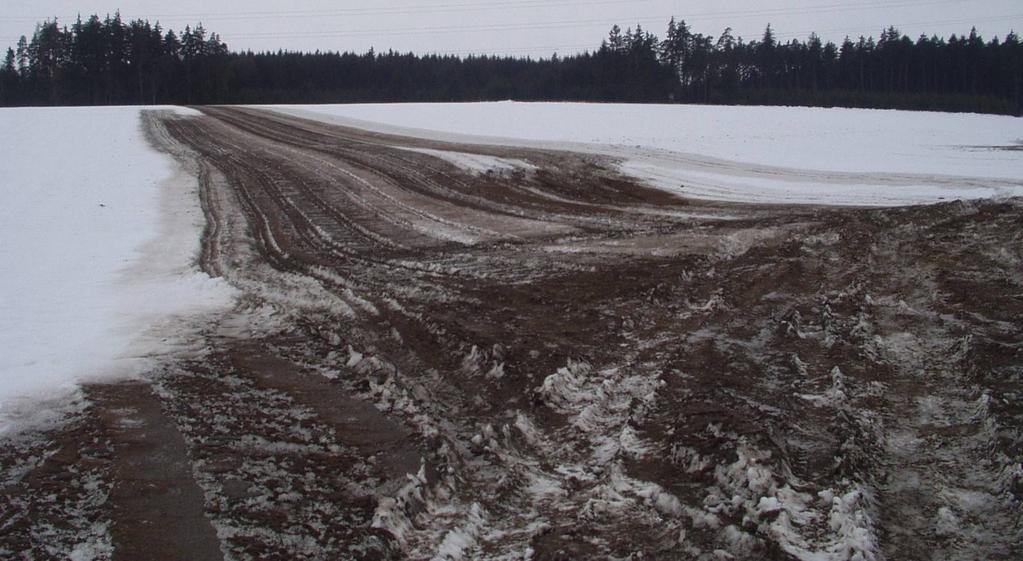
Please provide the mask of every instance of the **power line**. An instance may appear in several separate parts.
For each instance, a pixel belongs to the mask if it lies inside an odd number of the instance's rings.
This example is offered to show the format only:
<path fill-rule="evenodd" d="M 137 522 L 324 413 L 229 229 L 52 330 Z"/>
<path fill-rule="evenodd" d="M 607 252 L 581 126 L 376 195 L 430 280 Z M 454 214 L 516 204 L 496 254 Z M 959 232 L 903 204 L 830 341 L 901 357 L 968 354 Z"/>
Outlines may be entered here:
<path fill-rule="evenodd" d="M 961 25 L 996 22 L 1020 20 L 1019 21 L 1023 22 L 1023 13 L 1000 16 L 993 16 L 986 18 L 954 19 L 934 21 L 917 22 L 897 24 L 890 25 L 894 28 L 943 25 Z M 837 34 L 861 34 L 868 37 L 872 32 L 862 33 L 863 28 L 845 29 L 838 29 L 811 31 L 793 32 L 777 34 L 776 38 L 791 38 L 807 36 L 811 33 L 834 35 Z"/>
<path fill-rule="evenodd" d="M 303 19 L 336 16 L 361 17 L 379 15 L 416 15 L 440 13 L 476 12 L 498 9 L 505 10 L 522 10 L 542 8 L 613 5 L 646 3 L 652 0 L 528 0 L 521 2 L 504 1 L 489 3 L 453 4 L 443 5 L 376 8 L 360 8 L 312 11 L 250 12 L 246 13 L 172 14 L 155 15 L 148 17 L 165 19 L 171 21 L 193 20 L 199 18 L 213 21 L 218 20 L 299 18 Z"/>
<path fill-rule="evenodd" d="M 471 32 L 535 29 L 554 29 L 603 25 L 608 26 L 623 22 L 605 18 L 598 20 L 569 20 L 529 23 L 413 27 L 397 28 L 292 32 L 272 32 L 232 34 L 231 38 L 274 38 L 324 36 L 355 36 L 377 34 L 407 34 L 462 31 Z M 808 11 L 821 11 L 825 9 L 837 11 L 845 11 L 855 9 L 864 9 L 881 5 L 892 7 L 917 6 L 953 3 L 958 0 L 916 0 L 911 1 L 855 6 L 835 4 L 812 6 L 797 10 L 785 9 L 750 10 L 730 12 L 709 12 L 687 16 L 687 19 L 707 19 L 721 14 L 728 15 L 745 14 L 745 17 L 757 17 L 787 13 L 804 13 Z M 675 16 L 670 14 L 652 16 L 644 16 L 632 19 L 628 23 L 644 23 L 657 22 L 662 23 Z"/>
<path fill-rule="evenodd" d="M 395 6 L 379 8 L 348 8 L 325 10 L 248 11 L 228 12 L 199 12 L 187 13 L 143 14 L 136 17 L 147 19 L 171 19 L 175 20 L 222 19 L 304 18 L 338 16 L 392 15 L 412 14 L 483 11 L 497 9 L 529 9 L 553 7 L 562 7 L 646 3 L 652 0 L 523 0 L 517 1 L 499 0 L 495 2 L 452 3 L 447 4 Z M 0 21 L 38 21 L 55 16 L 0 16 Z M 73 19 L 78 16 L 62 16 L 63 20 Z"/>
<path fill-rule="evenodd" d="M 433 51 L 420 56 L 446 56 L 444 55 L 469 56 L 473 55 L 477 56 L 500 57 L 504 56 L 510 53 L 541 53 L 548 54 L 566 52 L 572 52 L 576 53 L 586 51 L 591 51 L 595 50 L 594 45 L 580 45 L 535 46 L 506 48 L 499 53 L 489 52 L 477 49 L 470 49 L 447 51 Z"/>
<path fill-rule="evenodd" d="M 298 17 L 321 17 L 333 15 L 394 15 L 432 13 L 437 12 L 442 13 L 456 11 L 484 11 L 500 7 L 519 9 L 602 5 L 613 4 L 636 4 L 637 0 L 603 0 L 581 1 L 559 0 L 550 1 L 527 0 L 518 3 L 505 1 L 487 4 L 459 4 L 394 8 L 372 8 L 298 12 L 266 12 L 191 14 L 175 15 L 167 14 L 150 17 L 185 19 L 206 18 L 234 19 Z M 852 11 L 865 9 L 911 7 L 960 3 L 964 0 L 897 0 L 893 2 L 881 2 L 876 0 L 865 4 L 856 5 L 847 3 L 810 6 L 798 8 L 764 8 L 748 10 L 716 11 L 689 14 L 686 18 L 708 17 L 781 15 L 795 13 L 838 11 Z M 673 16 L 657 16 L 666 19 Z M 643 3 L 651 0 L 638 0 Z"/>
<path fill-rule="evenodd" d="M 896 28 L 932 25 L 946 25 L 980 23 L 1011 20 L 1023 20 L 1023 13 L 1000 16 L 993 16 L 988 18 L 970 19 L 951 19 L 932 21 L 926 21 L 892 24 Z M 543 52 L 547 53 L 560 52 L 581 52 L 587 50 L 594 50 L 594 45 L 565 45 L 553 46 L 519 47 L 501 49 L 500 53 L 527 52 Z M 776 38 L 785 38 L 808 37 L 811 33 L 824 34 L 845 34 L 862 32 L 863 28 L 847 28 L 818 31 L 807 31 L 777 34 Z M 441 52 L 437 51 L 429 53 L 435 55 L 467 55 L 474 54 L 482 56 L 494 56 L 494 53 L 489 53 L 475 49 L 448 51 Z M 866 37 L 883 30 L 878 30 L 864 34 Z"/>
<path fill-rule="evenodd" d="M 598 20 L 570 20 L 525 24 L 511 23 L 505 24 L 442 26 L 334 30 L 326 31 L 244 33 L 231 34 L 227 39 L 304 38 L 353 37 L 372 35 L 384 36 L 391 35 L 412 35 L 459 32 L 466 33 L 486 33 L 498 31 L 508 31 L 541 29 L 545 30 L 587 27 L 602 25 L 608 27 L 620 22 L 605 19 Z M 1019 13 L 978 19 L 931 22 L 932 25 L 952 23 L 962 23 L 996 21 L 1020 17 Z M 639 24 L 662 23 L 672 16 L 648 16 L 631 20 Z M 807 34 L 811 32 L 786 33 L 785 35 L 797 35 Z M 832 32 L 819 30 L 818 34 Z M 915 23 L 906 25 L 925 25 Z"/>
<path fill-rule="evenodd" d="M 442 56 L 446 55 L 467 56 L 471 55 L 484 56 L 502 56 L 515 53 L 523 53 L 550 54 L 555 52 L 562 53 L 578 53 L 586 51 L 592 51 L 596 49 L 595 44 L 575 44 L 573 45 L 561 45 L 527 46 L 503 48 L 498 52 L 475 49 L 467 49 L 444 51 L 432 51 L 420 54 L 423 56 Z M 1007 19 L 1023 18 L 1023 14 L 1013 14 L 1013 15 L 967 20 L 946 20 L 893 24 L 895 28 L 929 25 L 942 25 L 968 23 L 982 23 L 992 21 L 1003 21 Z M 862 32 L 862 28 L 849 28 L 818 31 L 809 31 L 781 34 L 777 34 L 776 38 L 785 38 L 808 37 L 811 33 L 826 34 L 845 34 Z M 881 29 L 879 29 L 864 35 L 871 35 Z"/>
<path fill-rule="evenodd" d="M 558 29 L 603 26 L 607 27 L 620 22 L 607 19 L 594 20 L 569 20 L 522 24 L 459 25 L 395 28 L 354 29 L 323 31 L 240 33 L 225 36 L 225 40 L 258 39 L 317 38 L 404 35 L 402 36 L 440 33 L 475 33 L 541 29 Z M 707 12 L 700 14 L 692 14 L 686 18 L 690 21 L 711 18 L 743 15 L 745 17 L 778 15 L 782 13 L 816 11 L 844 11 L 868 8 L 872 6 L 901 7 L 932 5 L 952 3 L 957 0 L 906 0 L 879 4 L 865 4 L 853 6 L 842 4 L 827 4 L 805 7 L 798 10 L 778 8 L 724 12 Z M 946 20 L 900 24 L 895 27 L 904 27 L 928 25 L 971 24 L 1012 20 L 1023 18 L 1022 13 L 981 18 Z M 777 34 L 777 38 L 793 38 L 808 35 L 815 32 L 820 35 L 859 33 L 863 28 L 788 32 Z M 650 25 L 666 21 L 671 15 L 635 17 L 633 23 Z M 502 49 L 502 53 L 514 50 L 534 52 L 550 49 L 547 47 L 524 47 L 512 49 Z M 573 45 L 560 47 L 565 48 L 587 47 Z M 8 39 L 3 41 L 13 43 L 18 39 Z M 479 51 L 459 51 L 467 54 Z"/>
<path fill-rule="evenodd" d="M 376 8 L 354 8 L 327 10 L 208 12 L 139 15 L 139 18 L 180 20 L 251 19 L 273 18 L 277 19 L 340 16 L 392 15 L 456 12 L 461 11 L 484 11 L 497 8 L 508 9 L 523 9 L 620 4 L 634 4 L 651 0 L 554 0 L 550 1 L 532 0 L 513 1 L 500 0 L 488 3 L 464 3 Z M 751 17 L 822 12 L 835 12 L 882 8 L 919 7 L 945 4 L 962 3 L 962 0 L 897 0 L 893 2 L 882 2 L 874 0 L 863 4 L 837 3 L 806 6 L 797 8 L 786 7 L 723 11 L 711 11 L 683 14 L 685 19 L 728 17 Z M 55 16 L 0 16 L 0 21 L 40 21 Z M 65 21 L 74 19 L 78 16 L 63 16 Z M 666 19 L 673 15 L 656 16 Z"/>

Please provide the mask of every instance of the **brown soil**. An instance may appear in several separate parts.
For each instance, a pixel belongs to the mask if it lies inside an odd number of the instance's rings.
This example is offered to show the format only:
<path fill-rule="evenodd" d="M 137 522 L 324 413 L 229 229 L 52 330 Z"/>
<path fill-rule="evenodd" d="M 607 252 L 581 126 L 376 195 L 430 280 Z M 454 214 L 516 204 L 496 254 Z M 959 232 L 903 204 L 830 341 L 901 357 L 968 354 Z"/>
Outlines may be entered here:
<path fill-rule="evenodd" d="M 208 221 L 201 266 L 237 286 L 244 295 L 236 309 L 203 334 L 204 354 L 168 359 L 147 385 L 92 388 L 91 405 L 39 439 L 9 443 L 1 453 L 0 553 L 26 559 L 65 558 L 97 524 L 110 523 L 110 549 L 99 558 L 207 559 L 214 539 L 225 559 L 794 559 L 814 552 L 831 559 L 1014 559 L 1023 537 L 1023 440 L 1023 203 L 1017 200 L 878 210 L 753 206 L 688 201 L 635 183 L 600 156 L 504 147 L 459 145 L 368 133 L 253 109 L 217 107 L 197 118 L 153 117 L 146 123 L 154 142 L 196 173 Z M 411 147 L 523 160 L 535 168 L 475 174 Z M 143 417 L 145 430 L 113 415 L 128 403 Z M 146 558 L 129 553 L 148 542 Z"/>

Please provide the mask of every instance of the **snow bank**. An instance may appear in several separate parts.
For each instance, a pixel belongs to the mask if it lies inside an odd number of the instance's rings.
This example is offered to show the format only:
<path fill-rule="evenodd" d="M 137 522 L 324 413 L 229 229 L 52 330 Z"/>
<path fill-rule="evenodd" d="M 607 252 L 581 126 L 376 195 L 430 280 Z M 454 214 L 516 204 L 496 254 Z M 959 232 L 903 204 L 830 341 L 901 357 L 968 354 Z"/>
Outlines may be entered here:
<path fill-rule="evenodd" d="M 184 343 L 173 336 L 195 313 L 219 309 L 233 302 L 234 290 L 196 270 L 195 262 L 204 221 L 194 181 L 175 167 L 173 160 L 149 147 L 141 127 L 140 108 L 29 108 L 0 110 L 0 168 L 0 342 L 0 435 L 40 399 L 71 395 L 79 380 L 135 375 L 150 362 L 148 358 Z"/>
<path fill-rule="evenodd" d="M 911 204 L 957 198 L 981 198 L 1023 194 L 1023 150 L 1007 150 L 1023 143 L 1023 119 L 975 114 L 785 107 L 748 107 L 504 102 L 452 104 L 384 104 L 269 107 L 286 113 L 379 131 L 444 140 L 561 148 L 605 153 L 622 158 L 625 170 L 657 186 L 699 198 L 745 201 L 872 205 Z"/>

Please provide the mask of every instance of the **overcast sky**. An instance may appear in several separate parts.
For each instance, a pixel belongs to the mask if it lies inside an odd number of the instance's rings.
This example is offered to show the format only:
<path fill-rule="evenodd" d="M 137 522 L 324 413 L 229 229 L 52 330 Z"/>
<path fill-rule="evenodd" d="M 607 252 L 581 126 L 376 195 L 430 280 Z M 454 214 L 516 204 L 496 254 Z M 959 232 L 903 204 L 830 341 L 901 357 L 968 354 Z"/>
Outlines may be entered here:
<path fill-rule="evenodd" d="M 878 35 L 883 26 L 894 25 L 913 38 L 922 33 L 945 35 L 967 32 L 974 25 L 984 37 L 1003 36 L 1012 29 L 1023 32 L 1023 3 L 1019 0 L 790 0 L 718 0 L 714 1 L 622 0 L 375 0 L 293 0 L 285 2 L 266 0 L 144 0 L 116 3 L 86 0 L 5 0 L 0 15 L 0 45 L 13 45 L 21 34 L 30 35 L 38 19 L 55 16 L 69 25 L 77 14 L 108 13 L 120 9 L 123 19 L 146 18 L 177 29 L 200 21 L 210 30 L 218 32 L 232 49 L 353 50 L 361 52 L 367 49 L 464 54 L 477 53 L 548 56 L 552 53 L 567 54 L 597 47 L 614 22 L 625 28 L 638 24 L 662 37 L 670 16 L 684 18 L 697 32 L 717 36 L 727 26 L 746 39 L 759 38 L 769 22 L 779 39 L 804 38 L 812 31 L 838 43 L 845 36 Z"/>

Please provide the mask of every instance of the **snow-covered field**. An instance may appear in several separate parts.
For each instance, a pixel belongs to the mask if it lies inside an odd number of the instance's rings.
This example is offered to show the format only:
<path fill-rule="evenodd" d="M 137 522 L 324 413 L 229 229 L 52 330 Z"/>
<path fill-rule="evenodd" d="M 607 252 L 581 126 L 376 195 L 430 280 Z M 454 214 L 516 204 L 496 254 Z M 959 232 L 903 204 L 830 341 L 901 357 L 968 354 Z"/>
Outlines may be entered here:
<path fill-rule="evenodd" d="M 200 273 L 194 263 L 204 222 L 194 180 L 178 170 L 171 158 L 150 148 L 142 131 L 139 108 L 30 108 L 0 110 L 0 291 L 0 435 L 7 430 L 15 418 L 32 414 L 39 399 L 59 398 L 72 394 L 80 380 L 134 375 L 147 364 L 146 358 L 180 343 L 172 335 L 193 312 L 213 310 L 232 302 L 234 292 L 225 284 Z"/>
<path fill-rule="evenodd" d="M 1023 119 L 975 114 L 783 107 L 746 107 L 502 102 L 498 103 L 272 106 L 282 112 L 375 130 L 445 140 L 562 148 L 607 153 L 622 159 L 622 169 L 660 187 L 700 198 L 760 202 L 820 203 L 875 206 L 923 203 L 958 198 L 983 198 L 1023 194 Z"/>

